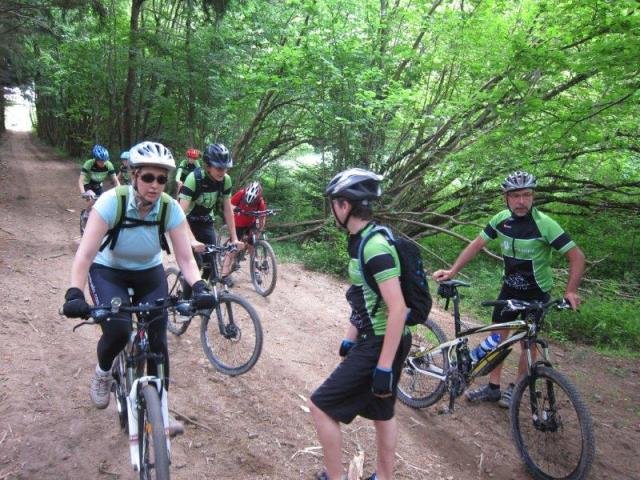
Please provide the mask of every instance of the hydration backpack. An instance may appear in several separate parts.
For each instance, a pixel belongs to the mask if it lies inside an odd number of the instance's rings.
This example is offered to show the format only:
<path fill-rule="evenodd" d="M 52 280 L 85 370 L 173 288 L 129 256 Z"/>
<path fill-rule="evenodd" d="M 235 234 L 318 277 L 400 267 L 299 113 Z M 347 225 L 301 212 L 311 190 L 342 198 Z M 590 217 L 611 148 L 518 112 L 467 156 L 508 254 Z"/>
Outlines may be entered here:
<path fill-rule="evenodd" d="M 165 234 L 167 221 L 167 211 L 171 198 L 168 194 L 163 192 L 160 198 L 160 208 L 158 220 L 152 221 L 130 218 L 126 216 L 126 205 L 128 205 L 128 200 L 129 186 L 125 185 L 116 187 L 117 208 L 116 215 L 116 221 L 114 225 L 107 233 L 104 240 L 99 249 L 101 252 L 108 244 L 111 251 L 115 248 L 121 228 L 132 228 L 140 226 L 158 225 L 159 240 L 161 248 L 169 254 L 171 253 Z"/>
<path fill-rule="evenodd" d="M 363 254 L 365 245 L 374 234 L 381 233 L 391 245 L 395 247 L 400 263 L 400 280 L 401 288 L 405 302 L 410 311 L 406 319 L 406 325 L 412 326 L 426 322 L 427 318 L 432 306 L 432 302 L 420 252 L 417 246 L 412 242 L 401 237 L 396 238 L 388 227 L 375 225 L 367 235 L 361 240 L 358 252 L 358 260 L 366 283 L 378 296 L 372 312 L 374 316 L 379 306 L 381 295 L 377 284 L 372 274 L 366 271 Z"/>

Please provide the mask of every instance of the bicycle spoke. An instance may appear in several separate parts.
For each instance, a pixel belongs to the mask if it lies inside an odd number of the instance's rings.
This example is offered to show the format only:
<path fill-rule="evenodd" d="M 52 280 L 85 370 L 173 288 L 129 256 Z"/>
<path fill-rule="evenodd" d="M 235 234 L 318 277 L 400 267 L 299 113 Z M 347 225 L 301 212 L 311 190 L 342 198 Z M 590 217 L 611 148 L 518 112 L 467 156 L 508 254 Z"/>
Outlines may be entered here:
<path fill-rule="evenodd" d="M 422 355 L 421 353 L 437 346 L 446 341 L 446 337 L 438 325 L 429 320 L 426 325 L 417 325 L 412 332 L 412 346 L 401 375 L 398 385 L 398 397 L 403 403 L 415 408 L 421 408 L 431 405 L 440 399 L 444 393 L 444 382 L 429 373 L 442 375 L 446 368 L 447 362 L 442 350 L 432 355 Z"/>
<path fill-rule="evenodd" d="M 228 293 L 221 296 L 219 307 L 213 309 L 208 319 L 204 317 L 201 326 L 201 340 L 205 353 L 215 368 L 221 372 L 230 375 L 238 375 L 246 372 L 255 364 L 260 354 L 262 346 L 262 331 L 257 313 L 246 300 Z"/>

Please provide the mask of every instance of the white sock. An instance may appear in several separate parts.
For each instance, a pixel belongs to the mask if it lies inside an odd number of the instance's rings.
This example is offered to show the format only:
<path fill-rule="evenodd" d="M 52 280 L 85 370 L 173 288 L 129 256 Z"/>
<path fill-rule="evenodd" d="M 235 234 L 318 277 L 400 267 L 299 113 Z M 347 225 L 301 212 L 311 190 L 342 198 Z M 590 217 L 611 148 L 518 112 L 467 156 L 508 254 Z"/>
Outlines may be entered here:
<path fill-rule="evenodd" d="M 99 365 L 97 363 L 95 371 L 98 376 L 100 376 L 104 377 L 109 375 L 110 374 L 110 370 L 108 371 L 103 371 Z"/>

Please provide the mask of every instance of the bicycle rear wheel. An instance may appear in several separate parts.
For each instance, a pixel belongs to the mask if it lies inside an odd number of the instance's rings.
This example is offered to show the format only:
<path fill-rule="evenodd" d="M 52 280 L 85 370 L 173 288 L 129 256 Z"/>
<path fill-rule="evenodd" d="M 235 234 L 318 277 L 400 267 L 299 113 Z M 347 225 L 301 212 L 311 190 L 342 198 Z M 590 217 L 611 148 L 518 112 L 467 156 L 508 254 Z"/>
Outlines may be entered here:
<path fill-rule="evenodd" d="M 412 332 L 412 346 L 404 365 L 398 385 L 397 398 L 403 403 L 413 408 L 422 408 L 430 406 L 437 402 L 444 395 L 446 382 L 429 374 L 444 375 L 448 368 L 448 361 L 444 351 L 440 350 L 432 354 L 424 355 L 423 352 L 430 350 L 447 341 L 446 336 L 440 327 L 429 318 L 425 324 L 419 325 Z"/>
<path fill-rule="evenodd" d="M 168 318 L 167 329 L 176 336 L 182 335 L 187 329 L 193 317 L 181 316 L 174 306 L 167 309 L 168 313 Z M 176 296 L 183 298 L 186 282 L 180 271 L 174 267 L 169 267 L 166 271 L 166 277 L 168 285 L 168 292 L 170 296 Z"/>
<path fill-rule="evenodd" d="M 219 304 L 206 316 L 202 316 L 201 329 L 201 341 L 204 352 L 211 363 L 219 372 L 232 376 L 236 376 L 247 372 L 255 365 L 261 353 L 263 339 L 263 335 L 259 317 L 254 308 L 243 298 L 228 292 L 222 292 L 219 296 Z"/>
<path fill-rule="evenodd" d="M 575 480 L 585 478 L 590 470 L 595 452 L 595 442 L 591 417 L 587 407 L 574 386 L 565 376 L 550 367 L 538 366 L 532 377 L 526 377 L 518 383 L 514 389 L 510 411 L 512 435 L 519 453 L 527 468 L 535 479 L 560 479 Z"/>
<path fill-rule="evenodd" d="M 142 387 L 141 407 L 138 412 L 138 427 L 140 466 L 140 480 L 169 480 L 169 461 L 166 436 L 162 415 L 160 399 L 155 386 L 148 383 Z"/>
<path fill-rule="evenodd" d="M 275 287 L 277 279 L 277 266 L 275 254 L 270 244 L 264 240 L 257 240 L 253 246 L 253 250 L 250 256 L 250 270 L 251 278 L 254 288 L 260 295 L 265 297 L 272 293 Z"/>

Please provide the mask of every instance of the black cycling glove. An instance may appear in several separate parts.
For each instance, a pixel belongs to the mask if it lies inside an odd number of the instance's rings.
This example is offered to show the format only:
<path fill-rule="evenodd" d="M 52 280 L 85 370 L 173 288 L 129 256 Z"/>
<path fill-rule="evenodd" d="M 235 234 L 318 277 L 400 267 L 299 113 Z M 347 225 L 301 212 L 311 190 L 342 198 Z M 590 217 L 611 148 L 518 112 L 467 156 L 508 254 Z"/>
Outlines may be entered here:
<path fill-rule="evenodd" d="M 65 294 L 65 302 L 63 306 L 63 314 L 69 318 L 88 318 L 91 312 L 91 306 L 86 302 L 84 294 L 78 287 L 70 287 Z"/>
<path fill-rule="evenodd" d="M 215 296 L 211 294 L 211 293 L 205 281 L 203 280 L 199 280 L 191 286 L 192 292 L 192 304 L 194 308 L 199 309 L 207 309 L 211 308 L 215 306 Z"/>
<path fill-rule="evenodd" d="M 391 369 L 385 369 L 377 366 L 373 373 L 372 390 L 373 394 L 379 397 L 388 397 L 392 395 L 393 383 L 393 373 Z"/>

